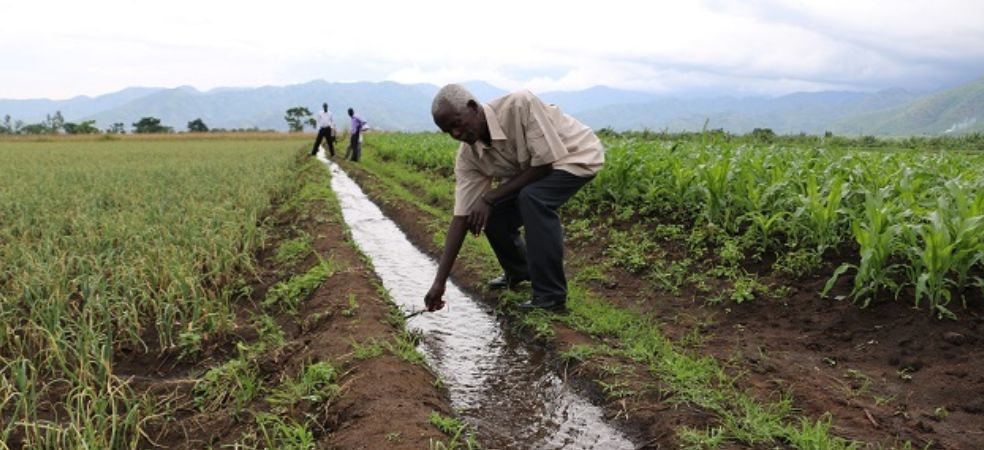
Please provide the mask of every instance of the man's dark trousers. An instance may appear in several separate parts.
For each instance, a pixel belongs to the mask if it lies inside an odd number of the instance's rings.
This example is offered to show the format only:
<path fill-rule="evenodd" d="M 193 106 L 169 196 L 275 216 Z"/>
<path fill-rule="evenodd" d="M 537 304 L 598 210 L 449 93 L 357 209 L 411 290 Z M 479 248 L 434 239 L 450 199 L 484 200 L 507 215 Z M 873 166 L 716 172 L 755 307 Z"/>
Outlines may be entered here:
<path fill-rule="evenodd" d="M 319 148 L 321 144 L 323 139 L 327 142 L 328 148 L 331 156 L 334 157 L 335 153 L 334 149 L 334 145 L 332 133 L 330 127 L 326 127 L 324 128 L 320 128 L 317 135 L 316 140 L 312 149 L 311 155 L 316 155 Z"/>
<path fill-rule="evenodd" d="M 593 177 L 579 177 L 561 170 L 553 170 L 550 174 L 522 188 L 518 195 L 501 200 L 494 205 L 485 230 L 486 235 L 507 277 L 511 279 L 531 279 L 534 297 L 546 300 L 566 301 L 567 285 L 563 267 L 563 255 L 564 251 L 563 232 L 557 210 Z M 518 229 L 521 225 L 525 230 L 525 246 Z"/>
<path fill-rule="evenodd" d="M 361 150 L 360 133 L 353 133 L 350 137 L 351 160 L 355 162 L 359 161 L 361 157 Z"/>

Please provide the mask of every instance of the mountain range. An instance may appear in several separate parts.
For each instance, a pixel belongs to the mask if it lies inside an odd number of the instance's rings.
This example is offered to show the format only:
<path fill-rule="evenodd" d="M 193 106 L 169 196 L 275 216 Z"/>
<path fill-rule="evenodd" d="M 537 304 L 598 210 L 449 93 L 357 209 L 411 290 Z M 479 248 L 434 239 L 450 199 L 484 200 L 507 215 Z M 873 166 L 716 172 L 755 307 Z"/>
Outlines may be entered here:
<path fill-rule="evenodd" d="M 795 93 L 777 97 L 746 97 L 684 98 L 599 86 L 577 91 L 537 93 L 545 101 L 557 105 L 589 126 L 619 130 L 637 130 L 698 131 L 705 128 L 745 133 L 757 128 L 769 128 L 780 134 L 833 132 L 837 134 L 891 136 L 961 134 L 984 131 L 984 77 L 962 85 L 930 93 L 917 93 L 895 88 L 874 92 L 847 92 L 835 91 Z M 59 110 L 68 122 L 95 120 L 98 128 L 107 128 L 116 122 L 128 126 L 144 117 L 155 117 L 176 130 L 185 130 L 188 122 L 200 117 L 210 128 L 252 128 L 286 130 L 285 111 L 291 107 L 304 106 L 313 112 L 320 110 L 321 103 L 327 101 L 341 129 L 347 127 L 346 109 L 352 107 L 376 129 L 400 131 L 436 131 L 430 116 L 430 102 L 439 88 L 430 84 L 403 84 L 392 82 L 339 83 L 315 80 L 303 84 L 249 88 L 218 88 L 203 92 L 188 86 L 173 88 L 134 87 L 95 97 L 80 96 L 65 100 L 0 100 L 0 117 L 8 115 L 25 123 L 36 123 Z M 477 81 L 464 83 L 481 101 L 488 101 L 508 92 L 487 83 Z"/>

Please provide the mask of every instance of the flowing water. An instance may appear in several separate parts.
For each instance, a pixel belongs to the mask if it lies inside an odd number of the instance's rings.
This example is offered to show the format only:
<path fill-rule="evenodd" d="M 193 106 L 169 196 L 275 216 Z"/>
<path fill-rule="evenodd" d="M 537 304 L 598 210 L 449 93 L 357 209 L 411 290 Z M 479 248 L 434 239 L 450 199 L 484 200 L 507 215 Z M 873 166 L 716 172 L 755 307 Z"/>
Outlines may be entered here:
<path fill-rule="evenodd" d="M 440 312 L 420 314 L 408 320 L 408 328 L 418 330 L 422 336 L 420 349 L 430 365 L 441 377 L 449 392 L 452 405 L 476 430 L 479 442 L 488 449 L 633 449 L 633 445 L 623 434 L 606 423 L 601 410 L 576 393 L 549 369 L 544 352 L 503 331 L 490 310 L 449 281 L 444 298 L 447 304 Z M 333 189 L 341 203 L 344 218 L 361 250 L 371 258 L 376 271 L 397 305 L 406 312 L 419 310 L 436 272 L 436 262 L 413 246 L 396 224 L 384 216 L 380 210 L 340 168 L 319 156 L 331 167 Z"/>

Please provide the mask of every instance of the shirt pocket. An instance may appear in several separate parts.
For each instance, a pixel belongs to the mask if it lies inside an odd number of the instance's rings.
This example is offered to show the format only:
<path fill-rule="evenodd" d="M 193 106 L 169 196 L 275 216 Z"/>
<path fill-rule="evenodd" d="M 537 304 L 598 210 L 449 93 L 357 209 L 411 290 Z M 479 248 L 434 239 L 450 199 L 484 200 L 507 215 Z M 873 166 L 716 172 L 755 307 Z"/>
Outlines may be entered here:
<path fill-rule="evenodd" d="M 526 127 L 525 133 L 526 149 L 532 166 L 540 166 L 553 163 L 568 155 L 562 145 L 558 148 L 553 148 L 550 144 L 545 132 L 536 120 L 530 120 Z"/>

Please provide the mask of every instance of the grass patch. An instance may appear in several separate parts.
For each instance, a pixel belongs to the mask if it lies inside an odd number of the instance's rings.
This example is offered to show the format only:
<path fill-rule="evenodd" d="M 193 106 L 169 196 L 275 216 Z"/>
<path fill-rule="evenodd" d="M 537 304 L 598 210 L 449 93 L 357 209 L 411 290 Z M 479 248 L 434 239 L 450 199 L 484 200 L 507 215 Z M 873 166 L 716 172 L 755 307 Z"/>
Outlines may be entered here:
<path fill-rule="evenodd" d="M 285 311 L 291 314 L 295 314 L 298 306 L 302 300 L 312 293 L 327 279 L 338 271 L 335 263 L 330 259 L 324 259 L 305 273 L 292 277 L 286 281 L 279 282 L 271 287 L 261 304 L 265 309 Z"/>

